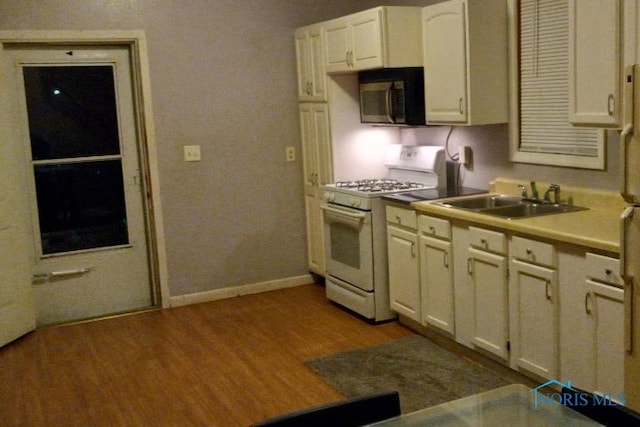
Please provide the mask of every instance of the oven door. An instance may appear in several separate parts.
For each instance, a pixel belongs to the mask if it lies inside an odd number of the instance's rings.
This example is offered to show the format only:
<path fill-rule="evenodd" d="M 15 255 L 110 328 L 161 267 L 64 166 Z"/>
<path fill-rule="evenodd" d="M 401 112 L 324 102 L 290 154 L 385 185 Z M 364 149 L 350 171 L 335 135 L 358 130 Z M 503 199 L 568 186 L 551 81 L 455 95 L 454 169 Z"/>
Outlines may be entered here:
<path fill-rule="evenodd" d="M 323 210 L 325 242 L 326 269 L 328 274 L 366 291 L 373 291 L 373 252 L 371 212 L 359 210 L 332 204 L 324 204 L 320 206 Z"/>

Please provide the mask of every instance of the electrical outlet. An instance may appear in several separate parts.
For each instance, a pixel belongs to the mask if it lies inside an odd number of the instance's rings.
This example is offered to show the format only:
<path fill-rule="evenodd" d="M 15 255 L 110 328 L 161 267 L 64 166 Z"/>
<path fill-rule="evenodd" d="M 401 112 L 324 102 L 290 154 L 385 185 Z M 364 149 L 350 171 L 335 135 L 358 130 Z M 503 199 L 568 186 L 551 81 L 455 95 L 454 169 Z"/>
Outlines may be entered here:
<path fill-rule="evenodd" d="M 459 163 L 466 166 L 470 166 L 472 163 L 472 154 L 471 147 L 467 146 L 461 146 L 458 150 L 458 155 L 459 155 L 458 159 Z"/>
<path fill-rule="evenodd" d="M 292 162 L 296 160 L 295 146 L 287 146 L 286 149 L 286 161 L 288 162 Z"/>
<path fill-rule="evenodd" d="M 184 148 L 184 160 L 185 162 L 189 162 L 200 161 L 201 159 L 201 155 L 200 146 L 198 145 L 186 145 L 182 148 Z"/>

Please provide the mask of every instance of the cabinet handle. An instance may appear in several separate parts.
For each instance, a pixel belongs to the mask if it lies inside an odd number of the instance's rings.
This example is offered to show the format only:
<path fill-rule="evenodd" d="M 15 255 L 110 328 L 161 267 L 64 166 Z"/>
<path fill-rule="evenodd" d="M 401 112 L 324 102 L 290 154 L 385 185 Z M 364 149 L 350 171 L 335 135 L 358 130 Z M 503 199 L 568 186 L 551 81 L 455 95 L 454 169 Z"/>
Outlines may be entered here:
<path fill-rule="evenodd" d="M 633 309 L 634 287 L 634 283 L 633 278 L 626 276 L 624 278 L 624 316 L 625 320 L 624 329 L 624 341 L 625 351 L 629 353 L 633 353 L 633 330 L 635 325 Z"/>
<path fill-rule="evenodd" d="M 448 252 L 446 251 L 442 254 L 444 255 L 443 257 L 444 267 L 448 269 L 449 267 L 448 256 Z"/>
<path fill-rule="evenodd" d="M 620 134 L 621 153 L 622 175 L 622 180 L 621 193 L 626 202 L 634 204 L 636 201 L 636 196 L 628 192 L 628 176 L 631 169 L 628 160 L 628 146 L 631 139 L 630 137 L 634 132 L 634 128 L 632 124 L 628 124 L 623 129 Z"/>
<path fill-rule="evenodd" d="M 308 95 L 312 95 L 313 93 L 313 84 L 312 82 L 308 82 Z"/>
<path fill-rule="evenodd" d="M 607 102 L 608 102 L 607 108 L 608 106 L 608 112 L 609 116 L 613 116 L 615 111 L 615 97 L 613 94 L 609 94 Z"/>
<path fill-rule="evenodd" d="M 620 218 L 620 274 L 625 281 L 628 276 L 627 271 L 627 256 L 628 250 L 627 233 L 632 219 L 634 215 L 635 209 L 633 206 L 627 206 L 624 211 Z"/>
<path fill-rule="evenodd" d="M 459 112 L 460 114 L 464 114 L 463 105 L 463 97 L 460 97 L 459 100 Z"/>
<path fill-rule="evenodd" d="M 397 223 L 401 225 L 402 223 L 401 217 L 398 215 L 396 215 L 396 219 Z"/>
<path fill-rule="evenodd" d="M 435 232 L 435 228 L 433 226 L 429 226 L 429 231 L 432 232 L 430 233 L 434 235 L 436 234 Z"/>
<path fill-rule="evenodd" d="M 416 255 L 415 250 L 415 243 L 412 242 L 411 245 L 411 255 L 414 259 Z"/>
<path fill-rule="evenodd" d="M 592 298 L 592 294 L 591 292 L 587 292 L 585 295 L 584 306 L 585 304 L 585 310 L 586 314 L 591 315 L 592 313 L 592 309 L 589 304 L 591 302 Z"/>
<path fill-rule="evenodd" d="M 467 269 L 468 275 L 472 276 L 473 275 L 472 264 L 472 258 L 468 258 L 467 261 Z"/>
<path fill-rule="evenodd" d="M 480 241 L 482 245 L 486 245 L 487 244 L 487 240 L 485 238 L 481 238 Z"/>
<path fill-rule="evenodd" d="M 551 289 L 551 281 L 549 280 L 547 280 L 545 286 L 545 295 L 547 300 L 551 301 L 552 297 L 552 295 L 550 291 Z"/>

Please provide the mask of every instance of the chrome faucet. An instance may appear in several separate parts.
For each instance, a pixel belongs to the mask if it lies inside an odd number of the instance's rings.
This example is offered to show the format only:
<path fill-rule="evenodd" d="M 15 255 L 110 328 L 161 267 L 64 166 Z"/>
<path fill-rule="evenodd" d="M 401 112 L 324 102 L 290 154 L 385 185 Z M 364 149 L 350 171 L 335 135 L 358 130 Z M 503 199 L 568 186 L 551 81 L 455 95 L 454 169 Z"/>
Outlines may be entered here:
<path fill-rule="evenodd" d="M 519 184 L 518 186 L 521 192 L 521 196 L 523 199 L 527 199 L 528 198 L 528 194 L 527 189 L 525 185 Z"/>
<path fill-rule="evenodd" d="M 526 186 L 521 184 L 519 185 L 518 186 L 521 192 L 521 197 L 528 200 L 533 201 L 539 201 L 538 196 L 538 192 L 537 190 L 535 181 L 530 181 L 531 191 L 531 196 L 529 196 Z"/>
<path fill-rule="evenodd" d="M 538 197 L 538 192 L 537 190 L 535 181 L 531 181 L 530 184 L 532 193 L 531 194 L 531 198 L 536 201 L 539 200 Z"/>
<path fill-rule="evenodd" d="M 559 185 L 555 184 L 550 184 L 544 195 L 544 202 L 551 203 L 550 197 L 550 193 L 554 193 L 554 199 L 553 203 L 556 204 L 560 203 L 559 197 L 560 187 Z"/>

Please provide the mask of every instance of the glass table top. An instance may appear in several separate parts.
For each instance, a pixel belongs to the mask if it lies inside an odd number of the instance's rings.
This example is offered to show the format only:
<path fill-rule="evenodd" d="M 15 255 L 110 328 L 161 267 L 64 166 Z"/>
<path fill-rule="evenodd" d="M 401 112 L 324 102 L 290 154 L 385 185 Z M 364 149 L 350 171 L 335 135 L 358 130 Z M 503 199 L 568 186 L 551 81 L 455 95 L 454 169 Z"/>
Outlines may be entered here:
<path fill-rule="evenodd" d="M 377 427 L 388 426 L 436 426 L 440 427 L 457 426 L 539 426 L 543 427 L 560 426 L 566 427 L 577 426 L 596 426 L 600 424 L 573 410 L 558 403 L 552 404 L 548 403 L 535 405 L 536 391 L 521 384 L 514 384 L 421 410 L 395 417 L 372 425 Z"/>

